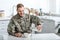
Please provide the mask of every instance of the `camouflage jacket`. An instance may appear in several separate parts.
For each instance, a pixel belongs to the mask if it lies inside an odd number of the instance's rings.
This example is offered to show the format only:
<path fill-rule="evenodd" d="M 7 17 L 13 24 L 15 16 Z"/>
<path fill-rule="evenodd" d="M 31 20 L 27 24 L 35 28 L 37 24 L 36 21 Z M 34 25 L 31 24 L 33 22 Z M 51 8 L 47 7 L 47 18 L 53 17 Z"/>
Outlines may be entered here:
<path fill-rule="evenodd" d="M 13 35 L 15 35 L 13 34 L 17 32 L 24 33 L 26 32 L 29 33 L 33 31 L 30 29 L 32 23 L 36 24 L 35 25 L 35 26 L 40 25 L 40 20 L 37 16 L 29 15 L 25 14 L 24 17 L 19 16 L 19 14 L 16 14 L 16 15 L 12 17 L 8 25 L 7 32 L 8 30 L 8 34 Z"/>

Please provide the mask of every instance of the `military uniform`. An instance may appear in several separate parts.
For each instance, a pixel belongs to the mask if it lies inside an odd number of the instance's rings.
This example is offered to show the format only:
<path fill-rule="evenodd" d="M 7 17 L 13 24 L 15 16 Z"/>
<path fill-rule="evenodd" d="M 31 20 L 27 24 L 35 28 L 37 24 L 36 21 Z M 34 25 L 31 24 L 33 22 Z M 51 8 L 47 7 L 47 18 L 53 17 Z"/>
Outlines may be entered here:
<path fill-rule="evenodd" d="M 35 26 L 40 25 L 40 19 L 37 17 L 32 15 L 24 14 L 24 16 L 22 17 L 18 15 L 20 14 L 16 14 L 16 15 L 12 17 L 8 25 L 8 26 L 7 30 L 10 35 L 14 35 L 14 33 L 18 32 L 23 33 L 27 32 L 25 33 L 31 33 L 32 31 L 30 28 L 32 23 L 36 24 L 35 25 Z"/>

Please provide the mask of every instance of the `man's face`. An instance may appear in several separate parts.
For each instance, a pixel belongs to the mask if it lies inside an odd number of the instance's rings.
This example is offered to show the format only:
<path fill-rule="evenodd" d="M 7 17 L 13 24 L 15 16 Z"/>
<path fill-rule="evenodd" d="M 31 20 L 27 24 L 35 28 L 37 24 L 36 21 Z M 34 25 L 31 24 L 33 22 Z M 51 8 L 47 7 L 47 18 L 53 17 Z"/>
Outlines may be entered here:
<path fill-rule="evenodd" d="M 17 9 L 17 13 L 21 16 L 25 15 L 24 14 L 24 7 L 21 7 Z"/>

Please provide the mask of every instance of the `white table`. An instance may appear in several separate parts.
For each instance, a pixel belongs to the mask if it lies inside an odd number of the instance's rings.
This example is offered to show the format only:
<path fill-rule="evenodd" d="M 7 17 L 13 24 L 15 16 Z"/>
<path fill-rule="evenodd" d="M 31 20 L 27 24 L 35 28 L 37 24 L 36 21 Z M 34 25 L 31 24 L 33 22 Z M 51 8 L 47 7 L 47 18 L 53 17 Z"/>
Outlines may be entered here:
<path fill-rule="evenodd" d="M 13 17 L 0 17 L 0 20 L 9 20 Z"/>
<path fill-rule="evenodd" d="M 53 33 L 44 33 L 42 34 L 33 34 L 31 38 L 33 39 L 31 40 L 55 40 L 60 39 L 60 37 Z"/>
<path fill-rule="evenodd" d="M 42 34 L 30 34 L 32 35 L 26 38 L 18 38 L 13 36 L 3 35 L 2 35 L 4 40 L 58 40 L 56 39 L 60 40 L 60 36 L 57 35 L 53 33 L 46 33 Z"/>

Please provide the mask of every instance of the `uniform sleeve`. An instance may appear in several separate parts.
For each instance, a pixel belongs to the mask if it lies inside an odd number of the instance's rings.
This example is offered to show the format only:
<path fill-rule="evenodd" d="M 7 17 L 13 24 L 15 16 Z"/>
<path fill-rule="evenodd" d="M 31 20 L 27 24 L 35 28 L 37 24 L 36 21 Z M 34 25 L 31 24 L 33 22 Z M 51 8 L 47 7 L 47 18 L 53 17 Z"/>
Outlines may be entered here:
<path fill-rule="evenodd" d="M 35 24 L 35 26 L 40 25 L 41 25 L 41 21 L 40 21 L 39 17 L 31 15 L 31 19 L 30 17 L 31 22 Z"/>
<path fill-rule="evenodd" d="M 14 26 L 15 27 L 14 21 L 11 19 L 8 25 L 8 26 L 7 30 L 9 35 L 13 35 L 14 37 L 15 30 Z"/>
<path fill-rule="evenodd" d="M 37 25 L 41 25 L 41 19 L 40 21 L 39 17 L 37 17 Z"/>

